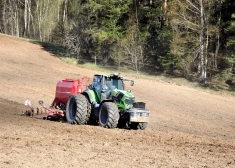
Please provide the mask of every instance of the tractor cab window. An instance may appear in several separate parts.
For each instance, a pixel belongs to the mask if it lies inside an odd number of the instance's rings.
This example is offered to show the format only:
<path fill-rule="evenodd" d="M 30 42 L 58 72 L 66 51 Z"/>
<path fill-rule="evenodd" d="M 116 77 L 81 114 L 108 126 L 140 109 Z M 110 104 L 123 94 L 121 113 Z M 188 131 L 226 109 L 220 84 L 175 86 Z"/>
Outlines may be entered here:
<path fill-rule="evenodd" d="M 101 86 L 102 77 L 100 76 L 95 76 L 93 80 L 92 87 L 93 88 L 95 88 L 95 90 L 99 91 L 97 92 L 101 91 L 102 87 Z"/>
<path fill-rule="evenodd" d="M 116 88 L 120 90 L 124 90 L 124 87 L 123 80 L 119 79 L 114 79 L 113 81 L 113 85 L 117 87 Z"/>
<path fill-rule="evenodd" d="M 116 89 L 123 90 L 124 90 L 124 87 L 123 80 L 119 78 L 112 78 L 108 77 L 105 79 L 105 83 L 109 91 L 110 90 Z"/>

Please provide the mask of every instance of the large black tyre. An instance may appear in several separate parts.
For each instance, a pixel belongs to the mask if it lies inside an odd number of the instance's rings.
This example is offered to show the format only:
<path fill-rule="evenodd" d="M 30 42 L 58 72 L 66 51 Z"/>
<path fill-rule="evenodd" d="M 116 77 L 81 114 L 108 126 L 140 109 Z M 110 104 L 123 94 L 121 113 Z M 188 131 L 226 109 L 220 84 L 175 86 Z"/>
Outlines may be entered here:
<path fill-rule="evenodd" d="M 87 97 L 86 96 L 87 110 L 86 123 L 91 124 L 89 123 L 91 119 L 91 117 L 92 105 L 91 104 Z"/>
<path fill-rule="evenodd" d="M 68 101 L 66 105 L 66 118 L 69 123 L 73 124 L 77 124 L 81 125 L 86 124 L 87 120 L 87 110 L 88 112 L 87 104 L 87 100 L 85 96 L 81 94 L 77 94 L 79 95 L 72 95 L 70 96 Z"/>
<path fill-rule="evenodd" d="M 99 113 L 99 125 L 106 128 L 116 128 L 118 124 L 119 116 L 119 111 L 116 105 L 112 102 L 104 102 L 101 106 Z"/>
<path fill-rule="evenodd" d="M 139 130 L 139 129 L 142 130 L 146 129 L 148 124 L 149 123 L 131 123 L 130 125 L 130 129 Z"/>

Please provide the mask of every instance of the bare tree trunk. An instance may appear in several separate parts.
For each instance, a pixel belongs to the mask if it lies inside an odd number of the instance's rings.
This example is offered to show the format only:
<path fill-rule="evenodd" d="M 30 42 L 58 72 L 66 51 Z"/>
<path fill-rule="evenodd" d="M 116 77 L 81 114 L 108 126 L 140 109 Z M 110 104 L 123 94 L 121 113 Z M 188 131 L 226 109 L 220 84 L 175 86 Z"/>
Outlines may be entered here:
<path fill-rule="evenodd" d="M 205 61 L 204 59 L 205 67 L 205 79 L 207 79 L 207 72 L 208 58 L 208 53 L 209 39 L 209 33 L 208 35 L 209 32 L 208 31 L 209 27 L 208 29 L 208 25 L 207 23 L 206 32 L 206 40 L 205 55 Z"/>
<path fill-rule="evenodd" d="M 9 0 L 9 4 L 10 16 L 9 16 L 11 20 L 9 26 L 10 24 L 11 31 L 11 35 L 14 36 L 14 18 L 13 20 L 14 16 L 13 10 L 14 12 L 13 6 L 11 0 Z"/>
<path fill-rule="evenodd" d="M 95 65 L 97 65 L 97 56 L 95 52 Z"/>
<path fill-rule="evenodd" d="M 143 67 L 144 65 L 144 61 L 143 48 L 141 44 L 140 45 L 140 53 L 141 63 L 141 67 L 139 69 Z"/>
<path fill-rule="evenodd" d="M 36 38 L 36 27 L 38 26 L 36 24 L 37 17 L 36 14 L 35 15 L 34 14 L 31 14 L 31 19 L 32 19 L 32 29 L 33 29 L 33 37 Z M 35 16 L 36 19 L 34 20 L 34 17 L 33 16 Z M 37 11 L 37 10 L 36 10 Z M 36 13 L 37 13 L 37 12 Z"/>
<path fill-rule="evenodd" d="M 37 0 L 37 16 L 38 14 L 37 18 L 38 26 L 39 37 L 40 41 L 42 41 L 42 37 L 41 26 L 41 7 L 40 2 L 41 1 Z"/>
<path fill-rule="evenodd" d="M 26 34 L 27 26 L 28 17 L 27 13 L 28 15 L 28 0 L 25 0 L 24 7 L 25 7 L 24 12 L 24 26 L 23 35 L 25 38 Z"/>
<path fill-rule="evenodd" d="M 164 0 L 164 16 L 166 16 L 167 10 L 167 1 L 169 0 Z"/>
<path fill-rule="evenodd" d="M 64 0 L 64 5 L 63 18 L 63 24 L 67 18 L 67 4 L 68 0 Z"/>
<path fill-rule="evenodd" d="M 200 62 L 201 66 L 200 64 L 201 72 L 201 79 L 204 84 L 206 83 L 206 66 L 205 62 L 204 47 L 204 31 L 205 27 L 204 12 L 203 0 L 199 0 L 200 8 L 200 18 L 201 22 L 199 23 L 201 24 L 200 27 Z"/>
<path fill-rule="evenodd" d="M 140 43 L 139 27 L 138 11 L 137 2 L 137 0 L 135 0 L 135 8 L 136 22 L 136 35 L 137 33 L 136 37 L 137 35 L 137 39 L 139 42 L 138 41 L 137 45 L 140 45 L 139 43 Z M 139 73 L 139 70 L 138 67 L 139 69 L 138 64 L 138 55 L 137 54 L 139 53 L 135 52 L 135 68 L 137 73 Z M 140 49 L 142 49 L 141 46 L 140 47 Z"/>
<path fill-rule="evenodd" d="M 218 33 L 217 38 L 216 51 L 215 50 L 214 61 L 214 65 L 213 63 L 214 68 L 217 68 L 217 60 L 219 52 L 220 44 L 220 33 Z"/>
<path fill-rule="evenodd" d="M 220 32 L 218 32 L 217 36 L 217 40 L 216 49 L 214 57 L 214 64 L 213 64 L 216 69 L 217 67 L 217 60 L 219 52 L 220 46 Z M 220 27 L 221 23 L 221 19 L 222 13 L 221 12 L 221 8 L 223 1 L 224 0 L 220 0 L 219 4 L 220 2 L 220 9 L 218 21 L 218 27 Z"/>
<path fill-rule="evenodd" d="M 27 32 L 30 37 L 31 35 L 31 20 L 33 20 L 33 17 L 31 11 L 31 0 L 27 0 L 28 2 L 28 23 Z"/>
<path fill-rule="evenodd" d="M 58 6 L 58 11 L 57 18 L 57 22 L 59 22 L 60 18 L 60 6 Z"/>
<path fill-rule="evenodd" d="M 6 33 L 7 32 L 6 28 L 7 30 L 6 25 L 6 15 L 5 17 L 6 13 L 6 0 L 4 0 L 3 7 L 2 22 L 3 20 L 3 33 Z"/>
<path fill-rule="evenodd" d="M 19 36 L 19 19 L 18 6 L 17 2 L 15 2 L 16 7 L 15 10 L 15 33 L 18 38 Z"/>

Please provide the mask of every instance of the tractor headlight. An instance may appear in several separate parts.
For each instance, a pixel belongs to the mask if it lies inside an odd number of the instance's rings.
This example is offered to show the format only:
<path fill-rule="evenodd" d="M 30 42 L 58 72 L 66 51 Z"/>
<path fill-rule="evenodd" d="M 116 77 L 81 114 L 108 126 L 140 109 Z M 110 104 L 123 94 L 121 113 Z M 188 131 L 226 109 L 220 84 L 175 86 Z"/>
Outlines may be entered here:
<path fill-rule="evenodd" d="M 140 116 L 143 117 L 149 117 L 149 113 L 140 113 Z"/>
<path fill-rule="evenodd" d="M 131 112 L 130 115 L 132 117 L 149 117 L 149 113 L 143 112 Z"/>

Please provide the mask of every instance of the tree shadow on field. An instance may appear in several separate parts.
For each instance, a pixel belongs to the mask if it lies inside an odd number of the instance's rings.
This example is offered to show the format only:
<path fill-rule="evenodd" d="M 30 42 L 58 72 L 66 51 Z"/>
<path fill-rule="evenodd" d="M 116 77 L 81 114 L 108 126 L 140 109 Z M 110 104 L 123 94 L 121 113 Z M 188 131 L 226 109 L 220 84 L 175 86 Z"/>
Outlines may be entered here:
<path fill-rule="evenodd" d="M 40 45 L 45 51 L 49 52 L 58 57 L 71 57 L 71 53 L 69 53 L 67 49 L 65 49 L 67 48 L 61 45 L 55 44 L 54 44 L 46 42 L 34 41 L 30 41 L 31 43 Z"/>

